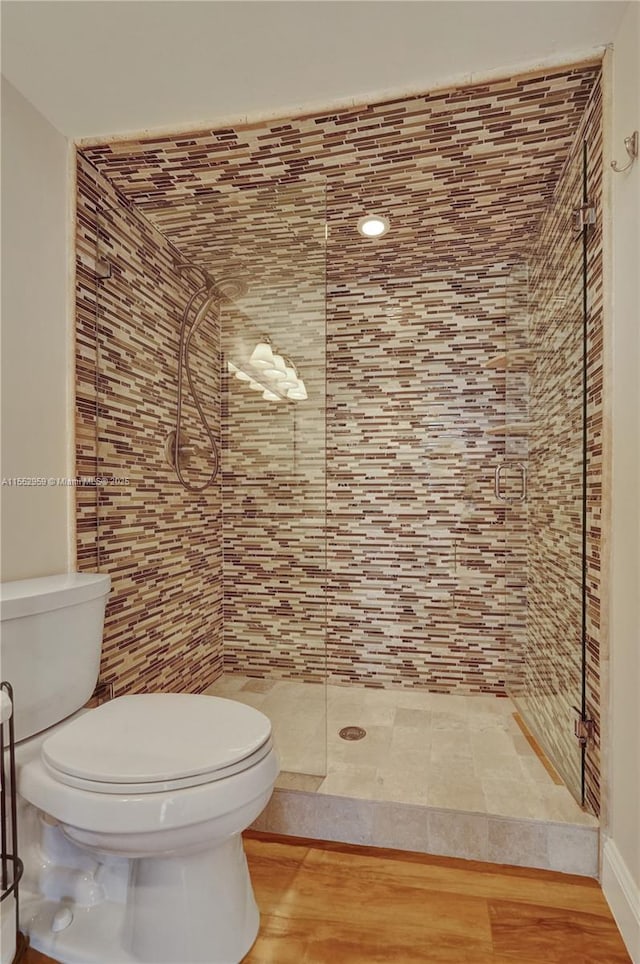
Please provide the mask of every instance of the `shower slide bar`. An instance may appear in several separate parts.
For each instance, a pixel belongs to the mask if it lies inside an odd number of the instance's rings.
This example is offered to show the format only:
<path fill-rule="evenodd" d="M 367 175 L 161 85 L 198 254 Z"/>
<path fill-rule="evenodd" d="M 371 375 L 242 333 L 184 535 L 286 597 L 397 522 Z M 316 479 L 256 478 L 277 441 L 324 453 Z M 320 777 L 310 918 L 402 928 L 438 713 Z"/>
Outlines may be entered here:
<path fill-rule="evenodd" d="M 495 474 L 495 495 L 497 499 L 503 502 L 511 504 L 516 503 L 522 503 L 526 500 L 527 490 L 527 470 L 525 465 L 520 462 L 503 462 L 496 467 Z M 520 492 L 514 496 L 507 496 L 502 494 L 502 472 L 509 467 L 519 469 L 521 481 Z"/>

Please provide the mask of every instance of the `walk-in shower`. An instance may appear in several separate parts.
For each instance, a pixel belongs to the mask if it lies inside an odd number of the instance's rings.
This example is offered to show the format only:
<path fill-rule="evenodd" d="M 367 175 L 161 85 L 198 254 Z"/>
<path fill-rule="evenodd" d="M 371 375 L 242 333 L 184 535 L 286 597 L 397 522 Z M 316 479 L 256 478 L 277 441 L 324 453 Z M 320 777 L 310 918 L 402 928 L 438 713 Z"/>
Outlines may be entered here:
<path fill-rule="evenodd" d="M 101 372 L 84 380 L 83 413 L 90 412 L 92 384 L 100 385 L 97 458 L 102 474 L 133 464 L 134 492 L 106 492 L 79 531 L 88 569 L 93 559 L 90 535 L 97 527 L 117 597 L 108 623 L 103 677 L 124 686 L 180 688 L 225 694 L 263 709 L 273 721 L 286 785 L 332 795 L 534 820 L 578 823 L 599 807 L 599 728 L 602 216 L 599 67 L 590 64 L 326 114 L 161 142 L 133 142 L 124 149 L 87 149 L 88 161 L 145 212 L 144 225 L 127 221 L 114 199 L 98 239 L 118 268 L 97 292 Z M 373 210 L 393 226 L 378 238 L 363 238 L 357 224 Z M 175 268 L 179 260 L 233 280 L 234 290 L 198 272 Z M 156 456 L 171 431 L 170 460 L 187 486 Z M 82 457 L 92 451 L 88 419 L 79 436 Z M 359 741 L 340 738 L 352 727 L 367 732 Z M 135 273 L 127 231 L 137 233 Z M 86 170 L 85 198 L 91 199 L 93 170 Z M 87 316 L 79 351 L 93 333 Z"/>

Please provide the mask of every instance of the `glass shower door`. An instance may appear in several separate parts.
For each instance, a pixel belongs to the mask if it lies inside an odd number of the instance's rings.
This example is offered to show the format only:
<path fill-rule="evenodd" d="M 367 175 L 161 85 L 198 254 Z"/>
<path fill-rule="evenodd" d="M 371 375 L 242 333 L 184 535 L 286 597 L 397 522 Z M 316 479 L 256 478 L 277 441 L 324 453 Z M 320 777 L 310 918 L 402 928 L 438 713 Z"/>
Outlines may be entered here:
<path fill-rule="evenodd" d="M 271 718 L 283 772 L 321 777 L 326 773 L 326 464 L 325 185 L 307 185 L 267 192 L 241 192 L 228 211 L 221 210 L 221 220 L 227 227 L 226 257 L 230 254 L 247 281 L 246 292 L 222 315 L 222 450 L 224 562 L 224 644 L 225 676 L 240 682 L 233 696 L 259 707 Z M 312 788 L 313 784 L 285 777 L 288 786 Z"/>
<path fill-rule="evenodd" d="M 527 725 L 577 801 L 584 802 L 584 751 L 580 725 L 586 716 L 585 681 L 586 615 L 586 414 L 587 248 L 591 214 L 586 191 L 587 162 L 586 145 L 580 143 L 560 178 L 556 193 L 544 219 L 525 274 L 514 278 L 508 301 L 506 384 L 505 468 L 496 479 L 496 495 L 504 501 L 508 549 L 507 622 L 514 660 L 512 694 Z"/>

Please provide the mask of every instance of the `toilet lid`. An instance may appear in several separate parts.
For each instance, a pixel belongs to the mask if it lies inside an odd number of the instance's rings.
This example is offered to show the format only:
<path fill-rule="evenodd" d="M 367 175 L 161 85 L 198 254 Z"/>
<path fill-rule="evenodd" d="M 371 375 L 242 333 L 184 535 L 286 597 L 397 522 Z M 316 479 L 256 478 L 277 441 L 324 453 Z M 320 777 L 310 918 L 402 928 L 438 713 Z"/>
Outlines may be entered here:
<path fill-rule="evenodd" d="M 42 757 L 47 769 L 61 782 L 101 792 L 150 792 L 205 783 L 246 769 L 265 755 L 271 745 L 271 725 L 269 719 L 258 710 L 235 701 L 210 696 L 185 694 L 146 694 L 120 697 L 106 703 L 74 720 L 47 739 L 42 746 Z"/>

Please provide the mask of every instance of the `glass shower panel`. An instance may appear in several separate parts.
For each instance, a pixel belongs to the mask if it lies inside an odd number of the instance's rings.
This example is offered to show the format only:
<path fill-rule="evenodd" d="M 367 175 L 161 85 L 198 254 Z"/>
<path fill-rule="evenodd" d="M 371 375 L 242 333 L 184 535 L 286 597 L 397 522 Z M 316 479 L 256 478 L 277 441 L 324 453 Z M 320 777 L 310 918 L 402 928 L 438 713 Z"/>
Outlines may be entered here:
<path fill-rule="evenodd" d="M 522 662 L 527 646 L 527 609 L 529 542 L 529 493 L 530 377 L 532 353 L 529 328 L 529 269 L 526 263 L 518 263 L 512 267 L 507 281 L 505 295 L 506 320 L 505 353 L 499 364 L 504 367 L 505 396 L 504 460 L 496 468 L 494 479 L 495 495 L 505 515 L 505 540 L 507 564 L 505 568 L 506 642 L 508 677 L 514 689 L 522 671 Z"/>
<path fill-rule="evenodd" d="M 514 275 L 509 301 L 506 362 L 506 390 L 505 469 L 495 488 L 505 500 L 509 567 L 506 600 L 507 625 L 514 658 L 511 692 L 528 726 L 574 796 L 583 802 L 583 751 L 573 729 L 584 709 L 583 558 L 585 445 L 584 325 L 586 306 L 586 227 L 580 228 L 578 209 L 583 205 L 584 155 L 581 144 L 562 174 L 553 200 L 542 222 L 539 237 L 518 284 Z"/>
<path fill-rule="evenodd" d="M 504 460 L 504 372 L 494 370 L 494 362 L 504 347 L 504 301 L 510 265 L 499 263 L 486 266 L 481 260 L 476 264 L 461 261 L 452 272 L 424 275 L 420 282 L 425 285 L 426 321 L 421 327 L 416 367 L 420 374 L 420 394 L 411 409 L 412 426 L 424 427 L 423 484 L 416 503 L 414 530 L 421 526 L 424 599 L 422 611 L 428 646 L 422 660 L 432 689 L 477 694 L 503 693 L 507 671 L 504 638 L 505 549 L 503 542 L 503 513 L 494 496 L 493 475 L 496 465 Z"/>
<path fill-rule="evenodd" d="M 326 222 L 324 185 L 308 185 L 263 193 L 244 192 L 221 217 L 227 232 L 226 252 L 247 282 L 247 290 L 222 316 L 222 376 L 224 583 L 224 634 L 225 672 L 245 681 L 234 695 L 264 709 L 272 720 L 283 772 L 323 776 L 326 772 L 326 392 L 325 262 Z"/>

